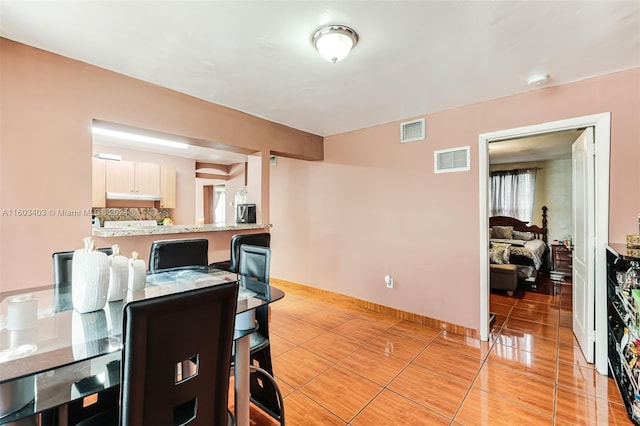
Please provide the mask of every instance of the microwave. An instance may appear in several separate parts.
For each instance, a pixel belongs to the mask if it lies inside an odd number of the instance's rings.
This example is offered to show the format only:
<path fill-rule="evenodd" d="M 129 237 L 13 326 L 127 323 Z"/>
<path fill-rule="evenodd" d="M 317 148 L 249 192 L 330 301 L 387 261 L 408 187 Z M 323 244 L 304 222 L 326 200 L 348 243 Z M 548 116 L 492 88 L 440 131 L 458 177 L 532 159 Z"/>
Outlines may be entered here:
<path fill-rule="evenodd" d="M 236 223 L 256 223 L 256 204 L 238 204 L 236 211 Z"/>

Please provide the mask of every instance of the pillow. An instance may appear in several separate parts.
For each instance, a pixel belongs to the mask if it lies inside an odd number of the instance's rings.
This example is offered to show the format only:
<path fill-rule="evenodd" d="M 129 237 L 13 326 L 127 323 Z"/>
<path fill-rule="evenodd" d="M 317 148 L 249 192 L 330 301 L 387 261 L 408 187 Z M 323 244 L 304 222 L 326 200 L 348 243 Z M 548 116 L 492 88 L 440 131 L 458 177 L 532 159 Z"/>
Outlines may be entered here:
<path fill-rule="evenodd" d="M 490 263 L 495 264 L 509 264 L 509 259 L 511 252 L 510 248 L 510 244 L 491 243 L 489 253 L 489 257 Z"/>
<path fill-rule="evenodd" d="M 493 231 L 491 236 L 492 238 L 503 239 L 513 239 L 513 227 L 511 226 L 495 226 L 492 228 L 492 232 Z"/>
<path fill-rule="evenodd" d="M 524 232 L 513 230 L 512 235 L 513 239 L 519 240 L 530 241 L 535 239 L 534 233 L 530 232 Z"/>

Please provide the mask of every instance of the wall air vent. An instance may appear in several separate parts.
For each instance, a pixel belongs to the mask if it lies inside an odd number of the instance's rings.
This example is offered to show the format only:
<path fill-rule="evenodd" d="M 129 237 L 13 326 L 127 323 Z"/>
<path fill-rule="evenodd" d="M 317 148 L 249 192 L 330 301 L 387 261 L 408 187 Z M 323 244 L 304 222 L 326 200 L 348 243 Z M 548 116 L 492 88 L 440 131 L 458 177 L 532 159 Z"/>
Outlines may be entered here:
<path fill-rule="evenodd" d="M 425 119 L 424 118 L 420 119 L 414 120 L 407 122 L 401 123 L 400 128 L 400 135 L 401 139 L 400 142 L 403 143 L 421 140 L 425 140 Z"/>
<path fill-rule="evenodd" d="M 434 151 L 434 172 L 436 173 L 457 172 L 470 170 L 470 146 Z"/>

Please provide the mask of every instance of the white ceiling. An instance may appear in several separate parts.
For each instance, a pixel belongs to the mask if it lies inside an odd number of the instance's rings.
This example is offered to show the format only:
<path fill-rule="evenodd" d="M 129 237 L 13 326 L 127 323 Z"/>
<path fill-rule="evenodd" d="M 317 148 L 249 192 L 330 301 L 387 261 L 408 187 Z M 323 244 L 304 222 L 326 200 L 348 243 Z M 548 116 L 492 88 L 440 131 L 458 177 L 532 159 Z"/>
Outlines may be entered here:
<path fill-rule="evenodd" d="M 315 134 L 324 136 L 533 90 L 524 83 L 529 75 L 542 72 L 551 73 L 550 85 L 562 84 L 616 71 L 640 66 L 640 1 L 178 1 L 32 1 L 0 0 L 0 34 L 4 37 L 125 74 Z M 346 59 L 336 65 L 323 60 L 311 45 L 311 35 L 321 24 L 336 23 L 350 26 L 359 33 L 360 42 Z"/>
<path fill-rule="evenodd" d="M 179 149 L 158 145 L 139 143 L 135 144 L 129 140 L 105 135 L 93 134 L 93 144 L 108 147 L 113 147 L 121 149 L 133 150 L 145 152 L 150 152 L 159 154 L 196 160 L 198 161 L 224 165 L 248 162 L 247 155 L 226 151 L 202 147 L 190 143 L 187 149 Z"/>
<path fill-rule="evenodd" d="M 571 159 L 571 152 L 572 145 L 582 132 L 582 130 L 568 130 L 566 131 L 558 132 L 523 138 L 492 142 L 489 145 L 489 160 L 490 164 L 499 164 L 529 162 L 564 159 Z"/>

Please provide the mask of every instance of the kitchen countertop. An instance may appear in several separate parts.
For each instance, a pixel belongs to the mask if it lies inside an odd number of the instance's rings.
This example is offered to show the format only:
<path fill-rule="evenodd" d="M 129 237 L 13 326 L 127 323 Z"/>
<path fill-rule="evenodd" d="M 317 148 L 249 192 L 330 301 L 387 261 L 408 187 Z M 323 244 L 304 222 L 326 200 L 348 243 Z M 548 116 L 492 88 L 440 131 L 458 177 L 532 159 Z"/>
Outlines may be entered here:
<path fill-rule="evenodd" d="M 174 225 L 156 226 L 133 228 L 92 228 L 92 236 L 97 237 L 119 237 L 138 236 L 155 235 L 214 232 L 244 230 L 270 228 L 272 224 L 239 224 L 227 226 L 228 225 L 210 225 L 212 224 L 198 225 L 195 224 L 191 225 Z"/>

